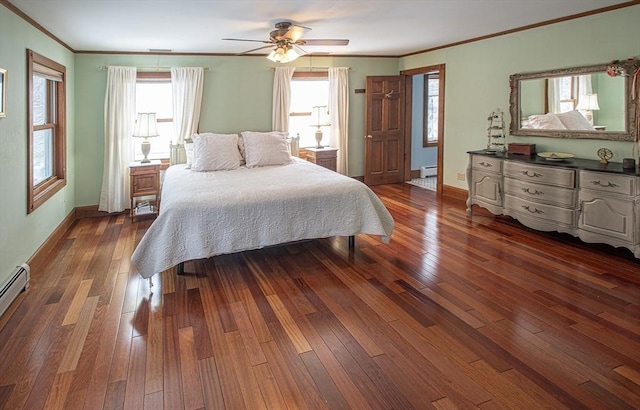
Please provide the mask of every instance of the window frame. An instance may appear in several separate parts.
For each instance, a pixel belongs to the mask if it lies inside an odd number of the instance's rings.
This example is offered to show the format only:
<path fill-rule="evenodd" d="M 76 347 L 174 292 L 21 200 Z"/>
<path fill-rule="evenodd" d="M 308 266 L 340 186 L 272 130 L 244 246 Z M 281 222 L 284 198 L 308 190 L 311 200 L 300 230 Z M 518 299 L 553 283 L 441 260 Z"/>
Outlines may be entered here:
<path fill-rule="evenodd" d="M 156 71 L 152 72 L 142 71 L 143 72 L 138 71 L 136 74 L 136 83 L 167 83 L 171 84 L 172 80 L 171 73 L 170 71 Z M 156 123 L 174 123 L 174 117 L 168 118 L 162 118 L 156 117 Z M 160 157 L 148 158 L 151 159 L 157 159 L 161 160 L 168 159 L 169 155 L 165 157 Z M 135 147 L 133 155 L 135 156 Z"/>
<path fill-rule="evenodd" d="M 294 71 L 291 81 L 326 81 L 328 86 L 329 75 L 328 71 Z M 312 111 L 305 112 L 301 112 L 289 111 L 289 117 L 309 117 L 310 120 L 313 115 Z M 305 148 L 305 147 L 301 145 L 301 148 Z M 314 144 L 310 146 L 315 146 L 315 142 Z M 327 101 L 327 105 L 330 103 Z"/>
<path fill-rule="evenodd" d="M 423 141 L 423 147 L 437 147 L 440 136 L 439 128 L 436 134 L 436 140 L 429 140 L 428 135 L 429 121 L 428 117 L 429 106 L 428 102 L 431 95 L 429 93 L 429 80 L 433 78 L 438 80 L 438 93 L 433 96 L 438 98 L 438 104 L 440 104 L 440 94 L 442 91 L 442 86 L 440 76 L 440 72 L 431 72 L 423 74 L 423 125 L 422 129 Z M 440 128 L 440 123 L 439 118 L 441 114 L 440 111 L 440 107 L 438 107 L 438 117 L 436 120 L 436 127 Z"/>
<path fill-rule="evenodd" d="M 66 67 L 29 49 L 27 49 L 27 150 L 28 154 L 27 167 L 27 190 L 28 194 L 27 205 L 27 214 L 31 213 L 67 185 L 66 172 Z M 52 175 L 34 186 L 34 132 L 45 129 L 52 129 Z M 45 124 L 34 126 L 33 88 L 34 84 L 33 77 L 35 73 L 41 73 L 47 80 L 47 119 Z M 60 81 L 49 79 L 52 75 L 56 77 L 60 76 Z"/>

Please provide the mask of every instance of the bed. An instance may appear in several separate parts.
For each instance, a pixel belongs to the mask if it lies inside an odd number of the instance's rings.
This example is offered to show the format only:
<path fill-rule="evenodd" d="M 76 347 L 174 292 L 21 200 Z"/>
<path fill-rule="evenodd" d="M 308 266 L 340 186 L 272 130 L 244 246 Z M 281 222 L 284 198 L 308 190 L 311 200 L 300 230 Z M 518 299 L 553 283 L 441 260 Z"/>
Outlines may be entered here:
<path fill-rule="evenodd" d="M 595 130 L 591 123 L 578 111 L 574 110 L 557 114 L 551 113 L 535 115 L 531 115 L 526 119 L 521 122 L 521 128 L 532 129 L 565 130 L 593 131 Z"/>
<path fill-rule="evenodd" d="M 241 165 L 230 169 L 200 172 L 185 164 L 171 165 L 165 173 L 162 185 L 162 201 L 159 215 L 146 232 L 134 251 L 131 261 L 142 277 L 149 278 L 155 274 L 174 267 L 180 272 L 184 262 L 237 252 L 297 241 L 337 236 L 353 236 L 357 234 L 379 235 L 384 243 L 388 243 L 394 227 L 393 219 L 378 197 L 364 183 L 287 154 L 283 164 L 256 166 L 250 155 L 256 151 L 253 146 L 247 146 L 241 156 Z"/>

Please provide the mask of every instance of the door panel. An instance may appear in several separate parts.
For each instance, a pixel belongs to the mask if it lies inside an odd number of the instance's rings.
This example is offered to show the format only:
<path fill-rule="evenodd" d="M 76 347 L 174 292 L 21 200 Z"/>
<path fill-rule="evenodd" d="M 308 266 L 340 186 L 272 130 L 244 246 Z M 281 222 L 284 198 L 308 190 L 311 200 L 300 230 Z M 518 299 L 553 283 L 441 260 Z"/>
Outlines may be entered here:
<path fill-rule="evenodd" d="M 365 172 L 364 179 L 366 184 L 372 185 L 403 182 L 404 175 L 404 105 L 402 76 L 378 76 L 374 77 L 367 77 L 366 93 L 365 144 Z"/>

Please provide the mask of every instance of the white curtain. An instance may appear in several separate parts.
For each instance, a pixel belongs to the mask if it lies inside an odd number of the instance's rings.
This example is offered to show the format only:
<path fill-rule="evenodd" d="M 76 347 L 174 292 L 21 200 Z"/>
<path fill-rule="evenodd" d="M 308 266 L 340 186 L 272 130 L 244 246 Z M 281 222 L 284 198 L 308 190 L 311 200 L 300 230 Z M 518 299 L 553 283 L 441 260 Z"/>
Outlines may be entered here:
<path fill-rule="evenodd" d="M 289 128 L 289 111 L 291 100 L 291 79 L 295 70 L 295 67 L 276 67 L 274 76 L 273 93 L 272 129 L 274 131 L 279 131 L 288 132 Z"/>
<path fill-rule="evenodd" d="M 349 67 L 337 67 L 329 69 L 329 107 L 331 130 L 331 134 L 330 147 L 338 148 L 337 159 L 337 172 L 342 174 L 347 175 L 348 171 L 348 146 L 349 92 L 348 77 L 349 71 Z"/>
<path fill-rule="evenodd" d="M 204 68 L 200 67 L 171 67 L 172 97 L 174 129 L 177 139 L 176 143 L 181 144 L 193 134 L 197 132 L 201 110 L 204 76 Z"/>
<path fill-rule="evenodd" d="M 592 76 L 589 74 L 590 75 L 586 75 L 578 76 L 578 98 L 582 97 L 584 95 L 592 94 Z"/>
<path fill-rule="evenodd" d="M 135 115 L 136 67 L 121 67 L 111 66 L 108 67 L 104 114 L 105 148 L 102 186 L 99 207 L 99 211 L 114 212 L 120 212 L 130 207 L 129 175 L 128 170 L 129 164 L 133 160 L 132 137 Z"/>
<path fill-rule="evenodd" d="M 560 94 L 561 90 L 560 82 L 560 78 L 553 78 L 548 81 L 548 105 L 549 113 L 561 113 L 561 108 L 560 104 L 561 96 Z"/>

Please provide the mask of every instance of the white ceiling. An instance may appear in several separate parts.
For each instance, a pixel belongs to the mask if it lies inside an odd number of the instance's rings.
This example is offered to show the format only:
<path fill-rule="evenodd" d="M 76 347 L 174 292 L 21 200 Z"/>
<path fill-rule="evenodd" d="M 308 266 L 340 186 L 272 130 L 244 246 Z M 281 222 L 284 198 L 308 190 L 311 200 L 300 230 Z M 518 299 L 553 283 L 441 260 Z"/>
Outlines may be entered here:
<path fill-rule="evenodd" d="M 240 53 L 260 46 L 260 43 L 225 41 L 221 38 L 242 38 L 268 41 L 270 31 L 278 21 L 290 21 L 313 29 L 303 38 L 310 39 L 350 39 L 349 45 L 338 47 L 305 47 L 306 51 L 316 54 L 398 56 L 466 40 L 627 2 L 627 0 L 371 0 L 365 1 L 343 0 L 54 0 L 8 0 L 16 7 L 75 51 L 130 52 L 146 52 L 150 49 L 169 49 L 179 53 Z"/>

